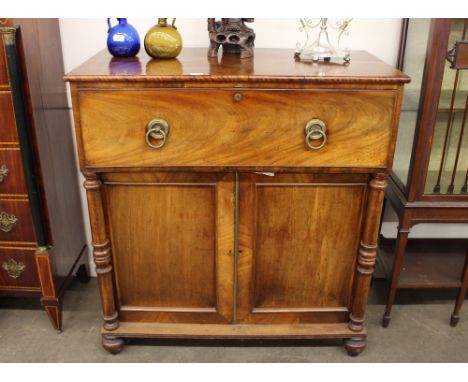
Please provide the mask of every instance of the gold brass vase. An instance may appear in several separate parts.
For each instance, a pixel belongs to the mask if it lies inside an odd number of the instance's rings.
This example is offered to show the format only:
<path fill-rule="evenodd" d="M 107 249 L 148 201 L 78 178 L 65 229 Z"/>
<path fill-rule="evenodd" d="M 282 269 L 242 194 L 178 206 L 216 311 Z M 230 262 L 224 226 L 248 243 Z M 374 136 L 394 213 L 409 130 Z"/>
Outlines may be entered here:
<path fill-rule="evenodd" d="M 152 57 L 158 59 L 169 59 L 177 57 L 182 48 L 182 39 L 180 34 L 175 26 L 175 17 L 170 26 L 167 22 L 167 18 L 159 18 L 157 24 L 150 28 L 145 37 L 144 44 L 146 52 Z"/>

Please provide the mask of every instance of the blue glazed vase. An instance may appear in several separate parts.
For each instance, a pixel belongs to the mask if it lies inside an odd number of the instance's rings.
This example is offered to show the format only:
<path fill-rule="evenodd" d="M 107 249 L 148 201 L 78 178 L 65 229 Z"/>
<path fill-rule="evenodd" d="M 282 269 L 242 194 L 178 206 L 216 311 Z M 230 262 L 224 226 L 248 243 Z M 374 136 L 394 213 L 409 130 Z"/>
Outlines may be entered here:
<path fill-rule="evenodd" d="M 109 51 L 113 56 L 120 57 L 131 57 L 136 55 L 140 49 L 140 39 L 137 30 L 132 25 L 128 24 L 126 18 L 117 18 L 118 24 L 112 27 L 111 25 L 110 18 L 107 18 L 107 22 L 109 27 L 108 31 L 107 46 Z"/>

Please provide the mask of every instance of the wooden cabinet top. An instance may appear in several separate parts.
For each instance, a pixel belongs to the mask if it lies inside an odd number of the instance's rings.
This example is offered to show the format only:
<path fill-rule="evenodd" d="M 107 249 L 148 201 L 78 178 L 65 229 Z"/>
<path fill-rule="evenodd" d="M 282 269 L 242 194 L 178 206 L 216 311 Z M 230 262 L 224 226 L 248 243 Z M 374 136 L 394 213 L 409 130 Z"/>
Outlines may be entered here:
<path fill-rule="evenodd" d="M 220 54 L 218 58 L 207 58 L 207 48 L 184 48 L 180 55 L 177 59 L 165 60 L 153 60 L 142 51 L 137 57 L 127 58 L 114 58 L 105 50 L 101 51 L 67 75 L 64 80 L 75 82 L 113 82 L 117 81 L 134 82 L 228 82 L 242 83 L 251 82 L 281 82 L 305 84 L 400 84 L 409 82 L 410 78 L 400 71 L 385 63 L 369 53 L 362 51 L 351 51 L 351 63 L 345 64 L 338 60 L 327 63 L 308 63 L 294 61 L 292 49 L 255 49 L 255 57 L 247 59 L 241 59 L 235 55 L 224 55 Z"/>

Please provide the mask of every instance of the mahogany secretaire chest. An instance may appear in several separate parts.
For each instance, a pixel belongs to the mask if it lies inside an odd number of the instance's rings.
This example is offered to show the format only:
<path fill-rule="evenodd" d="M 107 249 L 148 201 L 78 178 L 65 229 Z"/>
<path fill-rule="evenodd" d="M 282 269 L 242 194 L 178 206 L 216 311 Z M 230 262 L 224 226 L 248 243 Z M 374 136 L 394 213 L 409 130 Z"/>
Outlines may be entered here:
<path fill-rule="evenodd" d="M 113 354 L 121 351 L 125 337 L 252 338 L 342 338 L 349 355 L 360 353 L 366 345 L 365 314 L 370 282 L 376 258 L 376 243 L 387 175 L 391 168 L 403 86 L 410 78 L 365 52 L 353 52 L 351 63 L 295 63 L 291 50 L 257 49 L 252 59 L 239 59 L 236 55 L 208 59 L 206 49 L 185 49 L 177 60 L 150 60 L 145 57 L 117 59 L 103 51 L 65 77 L 70 82 L 81 169 L 84 173 L 103 314 L 103 346 Z"/>

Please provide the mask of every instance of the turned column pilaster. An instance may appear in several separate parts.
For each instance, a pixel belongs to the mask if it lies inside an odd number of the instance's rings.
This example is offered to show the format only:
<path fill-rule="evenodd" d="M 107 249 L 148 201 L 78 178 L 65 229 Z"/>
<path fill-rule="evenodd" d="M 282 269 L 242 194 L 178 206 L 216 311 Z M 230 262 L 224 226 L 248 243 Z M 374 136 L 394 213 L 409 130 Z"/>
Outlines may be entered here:
<path fill-rule="evenodd" d="M 367 202 L 366 215 L 364 226 L 359 247 L 353 286 L 353 299 L 350 306 L 350 317 L 349 328 L 353 331 L 358 332 L 363 330 L 365 318 L 365 314 L 372 275 L 375 266 L 377 254 L 377 243 L 378 237 L 385 190 L 387 186 L 387 175 L 383 173 L 374 174 L 369 184 L 369 193 Z"/>
<path fill-rule="evenodd" d="M 93 254 L 101 297 L 104 330 L 114 330 L 119 327 L 118 314 L 115 307 L 113 281 L 113 272 L 110 242 L 107 236 L 103 206 L 102 187 L 102 183 L 97 173 L 84 172 L 85 180 L 84 184 L 87 194 L 88 205 L 92 235 Z"/>

